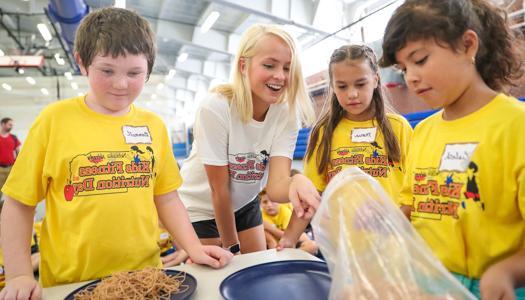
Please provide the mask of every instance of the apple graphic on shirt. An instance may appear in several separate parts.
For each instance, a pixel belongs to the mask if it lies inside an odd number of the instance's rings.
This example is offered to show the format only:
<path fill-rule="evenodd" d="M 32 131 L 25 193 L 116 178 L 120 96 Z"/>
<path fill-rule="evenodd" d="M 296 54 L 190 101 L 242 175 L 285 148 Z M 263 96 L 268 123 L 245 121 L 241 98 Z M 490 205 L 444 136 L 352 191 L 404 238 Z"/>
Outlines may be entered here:
<path fill-rule="evenodd" d="M 74 193 L 74 187 L 70 184 L 66 185 L 65 184 L 64 190 L 64 194 L 66 201 L 71 201 L 73 199 Z"/>

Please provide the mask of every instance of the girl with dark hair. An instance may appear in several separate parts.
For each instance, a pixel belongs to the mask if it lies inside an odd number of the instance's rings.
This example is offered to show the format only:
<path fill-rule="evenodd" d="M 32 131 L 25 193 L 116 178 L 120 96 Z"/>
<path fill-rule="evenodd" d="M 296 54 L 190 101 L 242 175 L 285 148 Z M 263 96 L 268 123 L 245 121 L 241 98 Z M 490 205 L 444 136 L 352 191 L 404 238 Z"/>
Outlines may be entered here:
<path fill-rule="evenodd" d="M 311 133 L 306 155 L 305 168 L 305 173 L 314 183 L 319 191 L 323 191 L 331 178 L 343 169 L 349 166 L 357 166 L 379 181 L 391 197 L 395 200 L 401 187 L 404 170 L 405 155 L 407 151 L 412 132 L 410 124 L 402 116 L 386 112 L 391 109 L 383 93 L 376 57 L 372 49 L 363 45 L 349 45 L 335 50 L 330 59 L 329 68 L 330 90 L 327 103 L 328 107 L 313 128 Z"/>
<path fill-rule="evenodd" d="M 382 90 L 376 57 L 372 49 L 363 45 L 351 45 L 337 48 L 331 56 L 328 70 L 330 79 L 328 105 L 311 132 L 305 159 L 305 175 L 312 181 L 319 192 L 323 192 L 331 178 L 343 169 L 350 166 L 357 166 L 378 180 L 393 200 L 396 200 L 402 184 L 405 156 L 412 133 L 411 125 L 402 116 L 387 112 L 387 103 Z M 278 249 L 293 245 L 307 226 L 309 221 L 292 216 L 292 221 L 279 242 Z"/>
<path fill-rule="evenodd" d="M 485 299 L 525 299 L 525 289 L 514 289 L 525 284 L 525 154 L 525 106 L 514 98 L 501 93 L 502 89 L 523 74 L 522 69 L 524 54 L 523 41 L 508 26 L 505 12 L 486 0 L 408 0 L 395 11 L 386 28 L 383 44 L 382 66 L 396 65 L 404 74 L 408 87 L 434 108 L 442 109 L 418 125 L 415 130 L 408 155 L 407 171 L 400 199 L 404 211 L 411 219 L 412 223 L 447 269 L 478 297 Z"/>

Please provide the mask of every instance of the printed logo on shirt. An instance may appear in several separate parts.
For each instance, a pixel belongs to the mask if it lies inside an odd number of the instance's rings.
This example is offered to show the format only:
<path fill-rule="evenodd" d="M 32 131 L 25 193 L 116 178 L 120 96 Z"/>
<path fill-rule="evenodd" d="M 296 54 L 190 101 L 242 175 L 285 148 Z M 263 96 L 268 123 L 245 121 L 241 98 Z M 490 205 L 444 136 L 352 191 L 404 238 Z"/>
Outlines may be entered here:
<path fill-rule="evenodd" d="M 467 143 L 463 144 L 449 144 L 445 145 L 445 148 L 440 162 L 439 171 L 443 172 L 446 171 L 452 172 L 454 171 L 461 172 L 465 172 L 471 159 L 472 155 L 477 147 L 478 143 Z"/>
<path fill-rule="evenodd" d="M 466 172 L 452 172 L 448 171 L 442 172 L 438 169 L 431 168 L 423 169 L 422 168 L 413 173 L 412 193 L 414 196 L 413 210 L 412 217 L 439 220 L 447 216 L 457 219 L 461 217 L 461 212 L 468 209 L 473 209 L 482 211 L 486 208 L 481 197 L 477 181 L 478 167 L 476 163 L 472 161 L 468 163 Z"/>
<path fill-rule="evenodd" d="M 372 177 L 388 177 L 389 168 L 399 168 L 400 170 L 399 164 L 395 164 L 390 160 L 389 160 L 382 147 L 374 141 L 369 146 L 347 147 L 342 147 L 332 150 L 331 157 L 335 157 L 330 162 L 330 166 L 327 175 L 327 181 L 328 181 L 345 168 L 349 166 L 357 166 Z"/>
<path fill-rule="evenodd" d="M 126 151 L 103 151 L 91 152 L 75 156 L 69 163 L 69 176 L 67 184 L 64 187 L 64 196 L 66 201 L 70 201 L 77 196 L 94 196 L 106 194 L 123 193 L 127 193 L 129 189 L 150 187 L 151 181 L 155 174 L 155 157 L 153 149 L 149 146 L 139 145 L 133 145 Z"/>
<path fill-rule="evenodd" d="M 351 141 L 355 143 L 370 143 L 374 142 L 376 138 L 377 129 L 378 128 L 375 127 L 371 128 L 356 128 L 352 129 L 351 136 Z"/>
<path fill-rule="evenodd" d="M 263 150 L 259 153 L 247 153 L 229 154 L 229 159 L 228 168 L 230 177 L 233 181 L 241 183 L 251 184 L 261 180 L 264 176 L 264 175 L 269 158 L 269 153 L 265 150 Z"/>
<path fill-rule="evenodd" d="M 126 144 L 150 144 L 152 143 L 152 139 L 149 130 L 147 126 L 127 126 L 127 125 L 122 127 L 123 136 L 124 136 Z"/>

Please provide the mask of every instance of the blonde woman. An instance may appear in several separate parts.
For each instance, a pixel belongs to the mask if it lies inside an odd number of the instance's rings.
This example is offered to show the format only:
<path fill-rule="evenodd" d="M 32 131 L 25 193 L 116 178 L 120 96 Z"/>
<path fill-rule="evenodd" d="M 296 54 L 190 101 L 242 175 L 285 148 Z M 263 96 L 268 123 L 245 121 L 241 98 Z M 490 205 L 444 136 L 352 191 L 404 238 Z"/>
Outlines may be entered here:
<path fill-rule="evenodd" d="M 312 106 L 306 91 L 294 41 L 290 35 L 278 26 L 257 24 L 251 27 L 243 34 L 235 61 L 232 82 L 216 87 L 202 102 L 197 112 L 194 130 L 195 138 L 190 156 L 183 165 L 181 172 L 184 182 L 180 190 L 180 195 L 188 211 L 195 230 L 203 244 L 221 246 L 235 254 L 265 250 L 265 239 L 258 194 L 267 183 L 268 194 L 278 202 L 292 201 L 297 218 L 309 219 L 317 207 L 320 197 L 314 185 L 303 175 L 290 176 L 291 162 L 300 123 L 311 124 L 314 118 Z"/>

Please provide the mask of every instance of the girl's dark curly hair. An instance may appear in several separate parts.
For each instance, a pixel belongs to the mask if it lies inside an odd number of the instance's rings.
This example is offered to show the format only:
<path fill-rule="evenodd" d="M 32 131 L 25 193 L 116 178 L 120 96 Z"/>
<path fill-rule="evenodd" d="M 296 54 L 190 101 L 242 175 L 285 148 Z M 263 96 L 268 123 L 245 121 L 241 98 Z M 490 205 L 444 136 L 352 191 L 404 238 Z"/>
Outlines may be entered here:
<path fill-rule="evenodd" d="M 483 80 L 490 88 L 499 91 L 506 85 L 512 85 L 512 80 L 519 78 L 523 75 L 522 67 L 525 49 L 521 34 L 512 30 L 508 25 L 506 12 L 486 0 L 407 0 L 396 10 L 386 26 L 383 43 L 383 56 L 380 62 L 381 66 L 386 67 L 396 64 L 396 52 L 403 48 L 407 42 L 423 39 L 433 39 L 439 44 L 448 44 L 454 51 L 458 50 L 460 39 L 467 30 L 472 30 L 479 36 L 479 49 L 475 57 L 476 67 Z"/>

